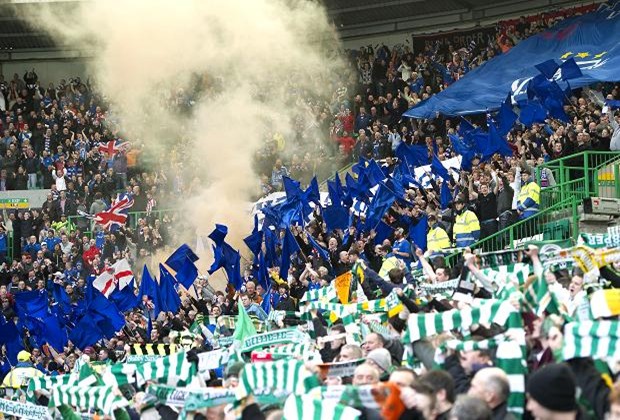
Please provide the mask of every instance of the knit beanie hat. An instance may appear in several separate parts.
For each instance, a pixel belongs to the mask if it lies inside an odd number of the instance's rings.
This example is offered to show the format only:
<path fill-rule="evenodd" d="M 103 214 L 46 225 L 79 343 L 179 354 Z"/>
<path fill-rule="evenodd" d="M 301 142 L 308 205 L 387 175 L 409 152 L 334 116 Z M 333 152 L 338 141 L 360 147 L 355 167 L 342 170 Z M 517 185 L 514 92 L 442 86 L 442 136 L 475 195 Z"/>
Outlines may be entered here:
<path fill-rule="evenodd" d="M 391 360 L 391 356 L 388 350 L 384 348 L 376 348 L 378 349 L 371 350 L 366 357 L 367 361 L 371 360 L 382 370 L 381 374 L 389 373 L 391 369 L 392 362 Z"/>
<path fill-rule="evenodd" d="M 532 374 L 528 380 L 527 391 L 534 400 L 544 407 L 550 410 L 560 412 L 569 412 L 577 410 L 576 393 L 576 381 L 572 372 L 568 366 L 560 363 L 547 365 Z"/>

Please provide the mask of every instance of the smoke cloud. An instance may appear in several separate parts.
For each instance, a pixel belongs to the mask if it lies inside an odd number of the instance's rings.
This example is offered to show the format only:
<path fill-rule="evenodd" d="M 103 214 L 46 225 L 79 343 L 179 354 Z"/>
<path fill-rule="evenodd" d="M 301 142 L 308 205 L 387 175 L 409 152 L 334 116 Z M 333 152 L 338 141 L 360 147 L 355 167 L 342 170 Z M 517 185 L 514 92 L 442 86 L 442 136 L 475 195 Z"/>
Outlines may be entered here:
<path fill-rule="evenodd" d="M 181 206 L 191 225 L 186 236 L 192 242 L 196 233 L 207 234 L 216 222 L 226 224 L 230 227 L 229 240 L 237 247 L 241 247 L 241 239 L 252 227 L 247 205 L 258 186 L 258 177 L 253 170 L 252 159 L 266 138 L 280 132 L 290 149 L 295 133 L 295 122 L 311 126 L 308 99 L 313 98 L 329 98 L 339 76 L 345 67 L 334 52 L 337 48 L 336 38 L 323 9 L 317 2 L 305 0 L 271 0 L 193 1 L 141 0 L 119 1 L 102 0 L 69 4 L 70 8 L 59 10 L 57 5 L 37 8 L 38 13 L 24 17 L 35 26 L 48 32 L 61 43 L 95 50 L 90 72 L 99 89 L 106 97 L 127 138 L 155 153 L 171 178 L 178 172 L 193 180 L 191 197 L 182 197 L 175 203 L 159 203 L 161 207 Z M 193 100 L 189 117 L 173 111 L 171 102 Z M 294 147 L 311 150 L 318 139 L 311 135 Z M 188 144 L 189 153 L 182 154 L 177 144 Z"/>

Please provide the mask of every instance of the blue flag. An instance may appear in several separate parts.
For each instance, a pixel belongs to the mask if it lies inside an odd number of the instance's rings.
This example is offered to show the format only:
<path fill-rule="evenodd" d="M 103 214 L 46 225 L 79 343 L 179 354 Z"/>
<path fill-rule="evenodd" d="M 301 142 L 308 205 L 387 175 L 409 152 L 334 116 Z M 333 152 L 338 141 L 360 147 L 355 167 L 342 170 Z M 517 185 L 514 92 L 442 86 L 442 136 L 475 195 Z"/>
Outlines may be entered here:
<path fill-rule="evenodd" d="M 571 86 L 576 89 L 600 81 L 614 82 L 620 80 L 620 52 L 615 35 L 620 33 L 620 16 L 617 3 L 603 6 L 597 11 L 563 20 L 550 29 L 530 37 L 520 42 L 509 51 L 492 59 L 468 73 L 466 77 L 457 81 L 444 90 L 405 112 L 404 117 L 423 118 L 434 118 L 437 112 L 443 115 L 456 115 L 475 114 L 496 110 L 505 98 L 507 92 L 511 92 L 518 102 L 520 95 L 524 94 L 526 81 L 540 72 L 533 65 L 549 59 L 560 61 L 573 57 L 583 76 L 571 80 Z"/>
<path fill-rule="evenodd" d="M 560 65 L 561 73 L 561 80 L 568 80 L 575 79 L 583 77 L 583 74 L 581 70 L 574 57 L 571 57 L 565 61 Z"/>
<path fill-rule="evenodd" d="M 125 319 L 116 306 L 109 300 L 97 289 L 93 287 L 92 296 L 92 300 L 88 304 L 88 308 L 87 312 L 95 321 L 97 326 L 101 331 L 105 338 L 112 338 L 115 334 L 117 332 L 122 329 L 125 324 Z"/>
<path fill-rule="evenodd" d="M 392 205 L 396 199 L 395 195 L 385 184 L 381 183 L 366 212 L 366 230 L 375 229 L 375 228 Z"/>
<path fill-rule="evenodd" d="M 553 79 L 554 76 L 559 67 L 559 65 L 552 59 L 543 62 L 536 65 L 535 66 L 545 78 L 549 79 Z"/>
<path fill-rule="evenodd" d="M 518 116 L 513 110 L 510 96 L 508 96 L 506 100 L 502 104 L 500 108 L 499 112 L 497 116 L 499 122 L 498 133 L 503 137 L 507 135 L 514 125 L 518 119 Z"/>
<path fill-rule="evenodd" d="M 239 252 L 233 249 L 229 244 L 224 241 L 228 230 L 226 226 L 222 225 L 216 225 L 216 229 L 209 236 L 216 244 L 213 246 L 214 260 L 207 273 L 211 274 L 221 268 L 224 268 L 228 278 L 229 283 L 232 284 L 235 290 L 240 290 L 242 283 L 240 271 L 240 256 Z M 213 238 L 217 238 L 217 241 Z"/>
<path fill-rule="evenodd" d="M 199 259 L 198 257 L 187 244 L 183 244 L 176 250 L 170 256 L 165 263 L 171 268 L 175 271 L 180 271 L 185 264 L 186 261 L 188 260 L 193 263 Z"/>
<path fill-rule="evenodd" d="M 255 256 L 259 254 L 261 250 L 263 239 L 263 231 L 255 231 L 248 236 L 244 238 L 244 242 Z"/>
<path fill-rule="evenodd" d="M 431 164 L 431 169 L 432 173 L 440 177 L 445 181 L 451 181 L 451 177 L 448 171 L 444 166 L 436 155 L 433 155 L 433 158 Z"/>
<path fill-rule="evenodd" d="M 78 322 L 69 334 L 69 338 L 74 345 L 79 349 L 83 350 L 85 348 L 93 345 L 103 338 L 104 338 L 104 334 L 98 326 L 95 320 L 90 314 L 86 313 Z"/>
<path fill-rule="evenodd" d="M 176 278 L 187 290 L 191 287 L 198 275 L 198 270 L 194 263 L 199 259 L 198 257 L 187 244 L 182 244 L 166 261 L 167 265 L 176 272 Z"/>
<path fill-rule="evenodd" d="M 414 223 L 412 223 L 410 228 L 409 235 L 411 242 L 424 251 L 426 251 L 427 247 L 427 239 L 428 223 L 428 219 L 426 214 L 425 214 Z"/>
<path fill-rule="evenodd" d="M 109 300 L 113 302 L 120 312 L 125 312 L 131 310 L 137 307 L 140 303 L 139 297 L 135 295 L 134 290 L 134 280 L 133 278 L 129 284 L 128 284 L 122 289 L 115 288 L 113 292 L 109 295 Z"/>
<path fill-rule="evenodd" d="M 158 301 L 158 293 L 159 287 L 151 275 L 145 263 L 143 268 L 143 272 L 141 282 L 139 289 L 138 296 L 139 301 L 142 301 L 143 296 L 148 296 L 150 300 L 154 303 Z"/>
<path fill-rule="evenodd" d="M 449 186 L 449 183 L 444 181 L 442 184 L 441 188 L 440 199 L 440 206 L 442 210 L 444 210 L 449 207 L 449 206 L 453 199 L 452 196 Z"/>
<path fill-rule="evenodd" d="M 306 203 L 310 203 L 310 202 L 314 203 L 318 205 L 320 204 L 320 194 L 318 182 L 316 176 L 314 176 L 311 181 L 309 185 L 302 195 L 303 199 Z"/>
<path fill-rule="evenodd" d="M 541 105 L 539 101 L 535 100 L 527 100 L 519 103 L 520 112 L 519 117 L 519 121 L 524 125 L 529 128 L 535 123 L 544 123 L 547 116 L 547 112 L 545 108 Z"/>
<path fill-rule="evenodd" d="M 15 365 L 17 362 L 17 354 L 24 349 L 20 336 L 20 334 L 15 324 L 12 320 L 6 321 L 4 317 L 0 315 L 0 346 L 4 345 L 7 352 L 7 358 L 11 365 Z"/>
<path fill-rule="evenodd" d="M 40 291 L 37 290 L 33 291 L 29 291 L 17 293 L 14 295 L 15 303 L 15 312 L 19 317 L 23 317 L 27 315 L 36 318 L 44 318 L 48 313 L 48 301 L 47 292 L 43 290 Z"/>
<path fill-rule="evenodd" d="M 607 106 L 613 109 L 620 108 L 620 100 L 606 100 L 605 103 Z"/>
<path fill-rule="evenodd" d="M 267 267 L 264 256 L 261 251 L 258 255 L 258 269 L 256 273 L 257 282 L 263 287 L 263 290 L 267 290 L 270 286 L 271 283 Z"/>
<path fill-rule="evenodd" d="M 223 243 L 228 232 L 228 230 L 227 226 L 219 224 L 216 224 L 214 229 L 208 236 L 214 243 L 217 246 L 222 244 Z"/>
<path fill-rule="evenodd" d="M 321 247 L 313 236 L 308 233 L 307 236 L 309 244 L 310 244 L 320 257 L 324 260 L 327 265 L 331 264 L 328 251 Z"/>
<path fill-rule="evenodd" d="M 345 230 L 348 226 L 349 213 L 347 208 L 341 205 L 332 205 L 323 209 L 323 218 L 327 226 L 328 231 L 332 231 L 336 229 L 340 229 Z"/>
<path fill-rule="evenodd" d="M 159 266 L 160 271 L 159 300 L 158 311 L 155 312 L 155 317 L 157 317 L 160 311 L 177 313 L 181 305 L 181 300 L 175 287 L 176 281 L 170 272 L 161 263 Z"/>
<path fill-rule="evenodd" d="M 395 154 L 401 162 L 407 161 L 409 165 L 415 167 L 427 165 L 429 161 L 428 156 L 428 150 L 426 146 L 418 145 L 409 146 L 402 141 L 396 149 Z"/>
<path fill-rule="evenodd" d="M 294 253 L 300 250 L 299 246 L 297 242 L 291 232 L 289 228 L 285 229 L 285 234 L 283 240 L 281 260 L 280 269 L 280 277 L 283 279 L 287 279 L 290 266 L 291 262 L 291 258 Z"/>
<path fill-rule="evenodd" d="M 383 241 L 391 237 L 394 231 L 395 230 L 382 220 L 381 220 L 379 224 L 377 225 L 375 229 L 376 235 L 374 239 L 374 243 L 377 244 L 382 244 Z"/>

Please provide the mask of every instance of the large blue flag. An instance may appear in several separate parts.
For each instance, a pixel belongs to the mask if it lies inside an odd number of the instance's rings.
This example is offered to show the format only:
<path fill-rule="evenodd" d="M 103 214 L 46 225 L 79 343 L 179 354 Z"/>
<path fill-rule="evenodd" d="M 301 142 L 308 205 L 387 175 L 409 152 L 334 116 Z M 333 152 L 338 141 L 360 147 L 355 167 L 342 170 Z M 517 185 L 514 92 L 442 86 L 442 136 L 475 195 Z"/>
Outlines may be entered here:
<path fill-rule="evenodd" d="M 48 312 L 48 301 L 47 292 L 43 290 L 40 291 L 37 290 L 33 291 L 29 291 L 16 293 L 14 297 L 15 301 L 15 308 L 16 314 L 20 317 L 26 316 L 26 315 L 37 318 L 42 318 L 46 316 Z"/>
<path fill-rule="evenodd" d="M 115 334 L 117 332 L 122 329 L 125 324 L 125 319 L 113 302 L 107 299 L 100 291 L 93 287 L 92 296 L 92 300 L 88 304 L 88 309 L 87 313 L 94 319 L 98 327 L 106 338 L 112 338 Z"/>
<path fill-rule="evenodd" d="M 85 347 L 93 345 L 103 338 L 104 338 L 104 334 L 97 325 L 95 320 L 90 314 L 86 313 L 78 322 L 69 334 L 69 338 L 74 345 L 79 349 L 83 350 Z"/>
<path fill-rule="evenodd" d="M 620 44 L 614 34 L 620 33 L 620 2 L 612 5 L 602 5 L 598 11 L 564 20 L 548 30 L 522 41 L 506 53 L 502 54 L 470 72 L 446 89 L 405 112 L 403 116 L 419 118 L 434 118 L 437 112 L 444 115 L 460 115 L 480 113 L 498 109 L 508 92 L 512 92 L 514 98 L 518 101 L 520 96 L 526 93 L 528 80 L 540 73 L 535 65 L 551 58 L 558 64 L 573 57 L 583 76 L 571 80 L 571 87 L 576 88 L 585 86 L 597 81 L 620 81 Z M 574 69 L 562 68 L 559 72 L 570 71 L 574 76 Z"/>
<path fill-rule="evenodd" d="M 445 181 L 444 181 L 441 186 L 440 197 L 440 206 L 442 210 L 443 210 L 447 209 L 452 201 L 453 200 L 451 191 L 449 187 L 449 183 Z"/>
<path fill-rule="evenodd" d="M 433 155 L 433 158 L 431 164 L 431 169 L 432 173 L 440 177 L 446 182 L 451 181 L 451 177 L 448 171 L 436 155 Z"/>
<path fill-rule="evenodd" d="M 11 365 L 15 365 L 17 361 L 17 354 L 24 349 L 23 344 L 21 340 L 19 331 L 12 320 L 6 321 L 4 316 L 0 316 L 0 346 L 4 345 L 7 352 L 7 357 Z"/>
<path fill-rule="evenodd" d="M 428 150 L 426 146 L 420 145 L 415 145 L 409 146 L 403 142 L 401 142 L 396 149 L 395 154 L 401 162 L 408 162 L 408 164 L 414 167 L 423 166 L 429 164 L 428 155 Z"/>
<path fill-rule="evenodd" d="M 397 198 L 395 195 L 385 184 L 381 183 L 372 200 L 366 212 L 366 221 L 365 225 L 368 230 L 375 229 L 378 224 Z"/>
<path fill-rule="evenodd" d="M 166 261 L 167 265 L 176 272 L 176 278 L 187 290 L 191 287 L 198 275 L 198 270 L 194 263 L 199 259 L 198 257 L 187 244 L 182 244 Z"/>
<path fill-rule="evenodd" d="M 159 265 L 160 273 L 159 296 L 158 309 L 154 314 L 156 318 L 160 311 L 177 313 L 181 305 L 181 300 L 175 287 L 175 280 L 171 273 L 161 264 Z"/>
<path fill-rule="evenodd" d="M 222 225 L 216 225 L 216 229 L 208 236 L 214 240 L 215 244 L 213 248 L 214 260 L 207 273 L 211 274 L 221 268 L 224 268 L 228 278 L 229 283 L 232 284 L 235 290 L 240 290 L 242 281 L 241 282 L 240 265 L 240 256 L 239 252 L 233 249 L 229 244 L 224 241 L 228 230 L 226 226 Z"/>
<path fill-rule="evenodd" d="M 283 240 L 281 260 L 280 271 L 280 278 L 287 279 L 291 261 L 291 256 L 296 252 L 300 250 L 299 246 L 297 242 L 291 232 L 289 228 L 285 229 L 285 234 Z"/>
<path fill-rule="evenodd" d="M 427 248 L 427 241 L 428 219 L 425 214 L 413 223 L 411 225 L 409 233 L 409 236 L 413 244 L 420 248 L 425 252 Z"/>
<path fill-rule="evenodd" d="M 109 298 L 122 313 L 135 308 L 139 305 L 140 301 L 139 297 L 135 295 L 134 290 L 134 280 L 133 278 L 129 284 L 128 284 L 122 289 L 115 288 L 114 291 L 110 294 Z"/>
<path fill-rule="evenodd" d="M 308 241 L 313 248 L 317 253 L 325 262 L 327 264 L 331 264 L 328 251 L 321 247 L 314 237 L 312 235 L 308 234 L 307 235 Z"/>
<path fill-rule="evenodd" d="M 159 287 L 158 285 L 151 275 L 145 263 L 143 268 L 143 272 L 141 282 L 139 289 L 138 296 L 139 301 L 142 301 L 143 296 L 148 296 L 150 300 L 154 303 L 158 301 L 158 293 Z"/>

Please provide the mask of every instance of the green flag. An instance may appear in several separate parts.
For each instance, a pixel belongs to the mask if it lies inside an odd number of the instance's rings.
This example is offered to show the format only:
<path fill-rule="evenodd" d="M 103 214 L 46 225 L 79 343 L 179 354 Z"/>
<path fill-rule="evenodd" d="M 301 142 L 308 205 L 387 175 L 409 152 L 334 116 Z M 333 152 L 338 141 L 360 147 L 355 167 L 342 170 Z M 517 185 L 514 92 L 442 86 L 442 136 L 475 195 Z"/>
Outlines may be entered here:
<path fill-rule="evenodd" d="M 239 299 L 238 306 L 238 316 L 235 325 L 235 330 L 233 336 L 233 341 L 236 342 L 242 343 L 245 338 L 258 334 L 257 333 L 256 329 L 251 319 L 248 315 L 243 305 Z"/>

